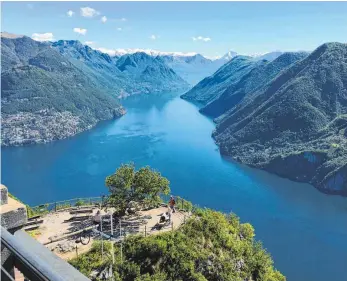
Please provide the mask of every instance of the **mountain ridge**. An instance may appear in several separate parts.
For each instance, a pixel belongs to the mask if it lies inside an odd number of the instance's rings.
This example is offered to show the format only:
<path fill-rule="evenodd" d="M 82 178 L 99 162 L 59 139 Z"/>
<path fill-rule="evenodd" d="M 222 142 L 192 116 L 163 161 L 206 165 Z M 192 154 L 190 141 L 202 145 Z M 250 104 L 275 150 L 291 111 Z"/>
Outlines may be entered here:
<path fill-rule="evenodd" d="M 199 110 L 204 114 L 214 118 L 218 117 L 227 111 L 230 110 L 253 92 L 264 86 L 279 74 L 283 70 L 297 61 L 302 59 L 307 56 L 307 53 L 291 53 L 284 53 L 272 61 L 262 60 L 256 60 L 257 64 L 237 82 L 227 86 L 227 87 L 220 96 L 212 101 Z"/>
<path fill-rule="evenodd" d="M 98 121 L 120 117 L 125 112 L 116 98 L 102 90 L 101 85 L 92 80 L 48 44 L 35 41 L 28 37 L 24 36 L 15 38 L 1 38 L 1 54 L 2 58 L 1 79 L 2 86 L 1 91 L 2 96 L 1 105 L 2 118 L 1 123 L 2 138 L 1 145 L 16 145 L 46 142 L 71 136 L 88 129 L 95 125 Z"/>
<path fill-rule="evenodd" d="M 2 32 L 1 37 L 2 54 L 1 68 L 2 94 L 2 145 L 17 145 L 46 142 L 71 136 L 93 127 L 98 121 L 120 117 L 125 112 L 117 99 L 134 94 L 157 93 L 163 93 L 177 89 L 187 88 L 188 84 L 171 69 L 159 58 L 150 57 L 147 64 L 142 65 L 138 75 L 129 75 L 121 71 L 117 66 L 118 59 L 91 48 L 76 40 L 60 40 L 53 42 L 42 42 L 36 41 L 26 36 L 18 36 Z M 141 56 L 140 53 L 133 56 Z"/>
<path fill-rule="evenodd" d="M 244 56 L 236 56 L 228 62 L 222 66 L 212 75 L 203 79 L 200 82 L 187 92 L 181 96 L 182 98 L 196 103 L 202 107 L 206 105 L 219 97 L 228 85 L 235 83 L 241 79 L 241 77 L 258 64 L 259 62 L 250 57 Z"/>
<path fill-rule="evenodd" d="M 263 89 L 259 91 L 246 101 L 223 117 L 216 120 L 217 126 L 213 136 L 220 149 L 221 153 L 232 157 L 236 160 L 254 167 L 263 169 L 297 181 L 309 182 L 322 191 L 327 193 L 347 195 L 347 148 L 346 137 L 347 121 L 346 117 L 347 111 L 346 79 L 347 75 L 347 44 L 334 42 L 321 45 L 307 57 L 297 62 L 282 72 Z"/>

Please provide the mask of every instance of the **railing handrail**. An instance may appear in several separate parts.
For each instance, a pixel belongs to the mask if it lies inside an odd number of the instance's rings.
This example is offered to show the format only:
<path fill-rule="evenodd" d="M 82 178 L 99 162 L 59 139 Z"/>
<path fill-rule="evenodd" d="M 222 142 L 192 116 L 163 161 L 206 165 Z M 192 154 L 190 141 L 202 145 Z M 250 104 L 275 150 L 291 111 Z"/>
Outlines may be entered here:
<path fill-rule="evenodd" d="M 46 281 L 66 281 L 70 280 L 85 281 L 91 281 L 89 279 L 69 264 L 55 255 L 41 244 L 35 240 L 22 230 L 17 231 L 14 235 L 10 234 L 5 228 L 1 226 L 1 244 L 7 248 L 14 256 L 14 262 L 16 267 L 27 277 L 31 280 Z"/>
<path fill-rule="evenodd" d="M 33 206 L 29 206 L 32 208 L 39 208 L 40 206 L 47 205 L 52 205 L 54 204 L 67 202 L 77 200 L 85 200 L 96 199 L 100 199 L 103 197 L 101 196 L 97 196 L 93 197 L 81 197 L 70 199 L 58 201 L 48 203 L 44 203 L 39 205 Z"/>
<path fill-rule="evenodd" d="M 47 203 L 31 207 L 31 208 L 36 215 L 44 214 L 52 212 L 55 212 L 68 209 L 75 206 L 76 207 L 89 206 L 95 204 L 99 204 L 104 205 L 102 204 L 106 202 L 103 199 L 108 196 L 102 195 L 104 196 L 86 197 L 81 197 L 70 199 Z M 178 208 L 190 210 L 193 207 L 191 203 L 183 198 L 179 196 L 174 196 L 176 200 L 176 207 Z M 160 194 L 160 199 L 161 197 L 162 202 L 168 203 L 170 196 L 169 194 Z M 84 202 L 81 204 L 76 204 L 80 201 Z M 33 214 L 29 215 L 32 216 Z"/>

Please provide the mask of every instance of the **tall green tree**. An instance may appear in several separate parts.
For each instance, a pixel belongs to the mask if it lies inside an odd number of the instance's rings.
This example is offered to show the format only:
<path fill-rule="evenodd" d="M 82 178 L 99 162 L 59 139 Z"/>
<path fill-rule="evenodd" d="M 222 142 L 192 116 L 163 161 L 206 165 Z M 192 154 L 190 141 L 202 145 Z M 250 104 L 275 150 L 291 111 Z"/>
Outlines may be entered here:
<path fill-rule="evenodd" d="M 130 163 L 131 164 L 124 164 L 117 169 L 115 173 L 106 177 L 105 183 L 109 190 L 110 194 L 108 199 L 108 203 L 117 210 L 119 214 L 124 214 L 132 201 L 142 204 L 152 205 L 160 202 L 160 194 L 167 194 L 170 193 L 169 180 L 161 175 L 158 171 L 152 169 L 148 166 L 136 170 L 134 164 Z"/>

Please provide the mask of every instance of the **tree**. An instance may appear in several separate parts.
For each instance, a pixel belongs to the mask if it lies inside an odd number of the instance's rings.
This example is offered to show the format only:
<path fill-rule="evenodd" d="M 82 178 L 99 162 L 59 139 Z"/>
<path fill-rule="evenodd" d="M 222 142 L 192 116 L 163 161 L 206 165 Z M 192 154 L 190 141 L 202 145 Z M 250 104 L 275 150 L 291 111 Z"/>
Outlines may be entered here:
<path fill-rule="evenodd" d="M 161 175 L 158 171 L 153 170 L 149 166 L 143 167 L 136 171 L 133 163 L 128 164 L 124 164 L 119 168 L 118 168 L 114 174 L 106 177 L 105 183 L 109 190 L 110 194 L 108 202 L 111 206 L 116 208 L 116 210 L 120 215 L 124 214 L 132 201 L 142 204 L 156 204 L 160 202 L 160 194 L 168 194 L 170 191 L 169 180 Z"/>

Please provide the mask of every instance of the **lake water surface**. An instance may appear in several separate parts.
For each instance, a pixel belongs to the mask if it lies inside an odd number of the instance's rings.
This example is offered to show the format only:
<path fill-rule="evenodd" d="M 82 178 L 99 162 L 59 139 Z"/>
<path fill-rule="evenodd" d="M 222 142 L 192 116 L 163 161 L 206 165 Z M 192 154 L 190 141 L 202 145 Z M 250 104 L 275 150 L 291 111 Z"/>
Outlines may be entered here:
<path fill-rule="evenodd" d="M 179 98 L 178 94 L 164 94 L 162 95 L 133 97 L 123 102 L 128 114 L 117 120 L 104 122 L 93 129 L 68 139 L 42 145 L 6 148 L 2 148 L 2 181 L 11 192 L 30 205 L 79 197 L 98 196 L 107 193 L 104 182 L 105 177 L 116 170 L 121 163 L 133 161 L 137 167 L 148 165 L 157 169 L 170 180 L 172 193 L 186 198 L 194 203 L 227 212 L 233 211 L 239 215 L 242 221 L 251 223 L 255 227 L 257 239 L 261 240 L 273 257 L 276 267 L 291 281 L 347 281 L 347 198 L 322 194 L 309 185 L 296 183 L 276 176 L 227 161 L 221 157 L 211 137 L 214 125 L 209 119 L 201 115 L 195 106 Z"/>

